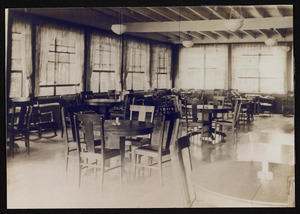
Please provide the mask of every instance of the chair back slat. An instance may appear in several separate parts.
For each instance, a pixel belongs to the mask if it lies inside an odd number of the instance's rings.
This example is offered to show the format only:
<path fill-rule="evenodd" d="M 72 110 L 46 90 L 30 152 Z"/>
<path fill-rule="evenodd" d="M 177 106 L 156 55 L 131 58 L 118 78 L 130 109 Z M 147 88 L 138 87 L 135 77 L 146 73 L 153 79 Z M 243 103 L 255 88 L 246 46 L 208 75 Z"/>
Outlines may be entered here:
<path fill-rule="evenodd" d="M 151 114 L 150 119 L 151 124 L 153 121 L 154 116 L 155 106 L 151 106 L 137 105 L 130 105 L 130 120 L 134 119 L 133 118 L 133 114 L 134 112 L 138 112 L 138 121 L 140 121 L 145 122 L 146 120 L 147 113 L 149 113 Z"/>
<path fill-rule="evenodd" d="M 164 114 L 163 117 L 163 123 L 162 128 L 160 134 L 160 144 L 159 148 L 161 151 L 165 151 L 169 150 L 169 147 L 171 143 L 172 139 L 176 139 L 178 135 L 179 131 L 179 121 L 180 115 L 178 112 L 174 112 L 172 113 Z"/>
<path fill-rule="evenodd" d="M 94 142 L 95 138 L 94 134 L 95 128 L 95 124 L 97 127 L 97 131 L 99 126 L 100 135 L 101 143 L 101 152 L 103 152 L 105 147 L 104 136 L 104 121 L 103 117 L 97 114 L 91 114 L 75 113 L 74 120 L 76 139 L 79 151 L 81 151 L 80 144 L 79 131 L 78 127 L 80 122 L 83 124 L 85 136 L 86 148 L 87 152 L 92 153 L 96 152 L 95 151 L 95 147 Z"/>
<path fill-rule="evenodd" d="M 190 207 L 196 198 L 192 183 L 190 179 L 190 174 L 192 170 L 192 166 L 190 152 L 189 148 L 190 144 L 189 136 L 187 135 L 177 139 L 170 147 L 171 158 L 172 164 L 172 168 L 175 176 L 173 177 L 177 178 L 178 185 L 183 204 L 185 206 L 186 206 Z"/>
<path fill-rule="evenodd" d="M 236 100 L 235 103 L 234 109 L 234 113 L 232 123 L 233 121 L 233 127 L 236 127 L 237 124 L 239 119 L 241 106 L 241 102 L 240 100 Z"/>

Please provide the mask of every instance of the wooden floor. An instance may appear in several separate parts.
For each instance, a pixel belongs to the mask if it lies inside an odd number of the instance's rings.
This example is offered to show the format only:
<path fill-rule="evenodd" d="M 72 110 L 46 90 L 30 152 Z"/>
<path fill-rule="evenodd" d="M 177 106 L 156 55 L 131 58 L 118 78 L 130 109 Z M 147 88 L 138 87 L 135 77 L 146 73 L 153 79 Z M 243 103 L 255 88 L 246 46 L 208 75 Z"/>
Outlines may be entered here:
<path fill-rule="evenodd" d="M 170 162 L 165 165 L 163 170 L 164 182 L 164 188 L 160 188 L 157 171 L 153 171 L 150 177 L 147 170 L 144 174 L 134 180 L 128 177 L 128 182 L 120 187 L 118 170 L 105 175 L 104 186 L 103 192 L 99 191 L 99 181 L 95 180 L 93 171 L 87 170 L 83 176 L 81 188 L 77 188 L 78 171 L 76 158 L 70 160 L 69 170 L 66 173 L 65 166 L 65 157 L 64 142 L 58 131 L 58 136 L 53 138 L 48 138 L 37 139 L 36 135 L 31 136 L 31 154 L 28 156 L 23 142 L 18 142 L 19 148 L 14 158 L 7 157 L 7 208 L 135 208 L 168 207 L 183 207 L 176 188 L 176 181 L 172 175 L 172 170 Z M 248 153 L 251 146 L 247 133 L 251 131 L 267 131 L 273 133 L 283 133 L 287 134 L 293 138 L 294 134 L 294 117 L 284 117 L 281 115 L 274 115 L 270 117 L 262 117 L 256 116 L 253 124 L 241 124 L 238 130 L 237 141 L 234 143 L 230 134 L 225 138 L 227 142 L 212 145 L 205 143 L 194 142 L 196 143 L 191 145 L 192 164 L 194 169 L 202 165 L 220 161 L 243 160 L 254 160 L 258 154 L 254 152 Z M 294 152 L 287 149 L 281 152 L 277 155 L 278 150 L 274 150 L 274 160 L 280 162 L 293 165 L 294 161 Z M 215 207 L 214 201 L 208 201 L 204 198 L 200 198 L 194 205 L 196 207 Z M 127 158 L 126 165 L 127 172 L 131 170 L 131 162 Z M 156 128 L 154 135 L 160 129 Z"/>

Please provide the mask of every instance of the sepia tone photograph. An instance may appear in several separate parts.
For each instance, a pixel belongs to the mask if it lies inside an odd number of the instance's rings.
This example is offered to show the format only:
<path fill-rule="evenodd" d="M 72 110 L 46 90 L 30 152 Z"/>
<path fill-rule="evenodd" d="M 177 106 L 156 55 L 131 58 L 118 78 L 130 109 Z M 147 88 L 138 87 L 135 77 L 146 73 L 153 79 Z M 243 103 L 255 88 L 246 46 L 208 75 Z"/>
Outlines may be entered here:
<path fill-rule="evenodd" d="M 147 208 L 248 208 L 252 207 L 279 208 L 295 207 L 295 134 L 294 130 L 295 112 L 295 58 L 294 53 L 293 4 L 262 5 L 211 5 L 88 7 L 40 7 L 22 8 L 14 7 L 5 9 L 6 174 L 6 209 Z"/>

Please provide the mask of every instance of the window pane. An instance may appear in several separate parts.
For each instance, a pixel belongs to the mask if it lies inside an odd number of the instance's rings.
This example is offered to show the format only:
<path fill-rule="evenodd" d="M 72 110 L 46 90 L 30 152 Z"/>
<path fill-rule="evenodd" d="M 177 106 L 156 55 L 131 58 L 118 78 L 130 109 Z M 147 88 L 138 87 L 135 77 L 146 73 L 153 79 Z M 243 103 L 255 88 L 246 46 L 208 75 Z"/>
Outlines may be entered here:
<path fill-rule="evenodd" d="M 56 87 L 56 95 L 72 94 L 78 93 L 76 91 L 76 87 L 78 86 L 71 86 L 69 87 Z"/>
<path fill-rule="evenodd" d="M 106 91 L 115 89 L 115 73 L 109 72 L 110 73 L 106 72 L 100 72 L 100 92 L 106 92 Z"/>
<path fill-rule="evenodd" d="M 145 79 L 143 78 L 145 78 L 145 74 L 143 73 L 134 73 L 133 76 L 133 89 L 136 90 L 144 90 L 144 83 Z"/>
<path fill-rule="evenodd" d="M 99 89 L 99 72 L 92 72 L 91 81 L 91 90 L 94 92 L 100 92 Z"/>
<path fill-rule="evenodd" d="M 158 84 L 157 88 L 161 89 L 162 88 L 167 88 L 167 75 L 165 74 L 158 74 Z"/>
<path fill-rule="evenodd" d="M 22 96 L 22 72 L 12 72 L 11 74 L 11 78 L 10 93 L 10 97 L 18 97 Z"/>
<path fill-rule="evenodd" d="M 42 96 L 50 95 L 54 95 L 54 87 L 40 87 L 40 90 L 39 95 Z"/>

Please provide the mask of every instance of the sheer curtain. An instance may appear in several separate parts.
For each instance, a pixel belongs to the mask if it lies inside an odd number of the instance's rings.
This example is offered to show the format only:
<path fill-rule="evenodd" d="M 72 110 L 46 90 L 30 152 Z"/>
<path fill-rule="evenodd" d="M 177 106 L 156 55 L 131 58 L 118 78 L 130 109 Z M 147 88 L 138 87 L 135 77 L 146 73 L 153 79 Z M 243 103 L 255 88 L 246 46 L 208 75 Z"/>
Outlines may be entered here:
<path fill-rule="evenodd" d="M 90 41 L 90 56 L 89 67 L 87 71 L 87 90 L 91 90 L 95 92 L 101 92 L 110 90 L 114 89 L 120 92 L 121 88 L 121 80 L 120 76 L 121 70 L 121 39 L 111 35 L 107 35 L 95 32 L 91 34 Z"/>
<path fill-rule="evenodd" d="M 63 26 L 45 23 L 38 23 L 36 30 L 37 36 L 36 43 L 37 47 L 36 68 L 36 95 L 56 95 L 73 93 L 77 93 L 83 90 L 84 53 L 84 34 L 83 30 L 79 30 Z"/>
<path fill-rule="evenodd" d="M 130 39 L 126 39 L 125 42 L 125 48 L 126 66 L 124 72 L 124 88 L 127 90 L 131 89 L 138 90 L 146 90 L 150 89 L 150 71 L 149 67 L 150 59 L 150 46 L 149 42 L 144 42 Z"/>
<path fill-rule="evenodd" d="M 269 47 L 264 44 L 233 44 L 232 47 L 232 88 L 237 89 L 243 92 L 251 92 L 274 93 L 284 93 L 285 89 L 286 65 L 286 52 L 281 51 L 280 46 Z"/>
<path fill-rule="evenodd" d="M 228 45 L 196 45 L 192 48 L 181 48 L 179 52 L 179 75 L 180 81 L 177 82 L 181 88 L 186 89 L 190 88 L 199 89 L 226 89 L 228 86 L 227 78 L 228 72 Z"/>
<path fill-rule="evenodd" d="M 152 56 L 151 61 L 151 88 L 171 88 L 171 82 L 172 84 L 171 75 L 171 60 L 172 50 L 170 45 L 165 44 L 153 43 L 152 45 L 151 52 Z M 157 74 L 157 73 L 161 73 L 162 74 Z"/>
<path fill-rule="evenodd" d="M 14 19 L 12 25 L 12 45 L 11 56 L 10 89 L 10 97 L 28 97 L 32 92 L 32 84 L 31 80 L 32 70 L 32 47 L 31 34 L 32 30 L 31 27 L 31 23 L 25 20 Z"/>

